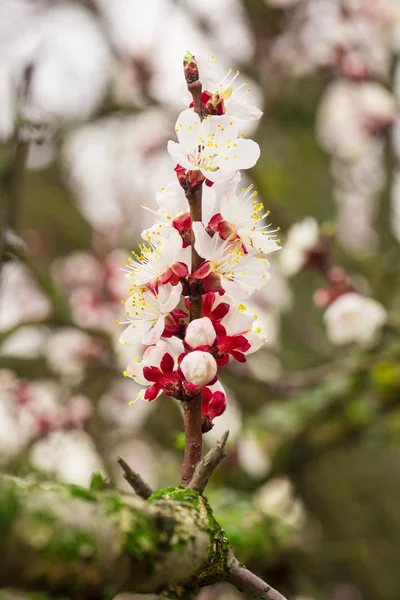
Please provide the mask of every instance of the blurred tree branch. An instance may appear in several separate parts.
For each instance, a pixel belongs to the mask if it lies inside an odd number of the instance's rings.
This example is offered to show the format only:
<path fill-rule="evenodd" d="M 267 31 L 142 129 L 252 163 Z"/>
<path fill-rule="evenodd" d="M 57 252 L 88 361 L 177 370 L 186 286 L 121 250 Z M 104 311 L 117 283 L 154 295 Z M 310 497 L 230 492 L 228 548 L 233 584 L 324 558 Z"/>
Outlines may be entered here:
<path fill-rule="evenodd" d="M 6 243 L 7 233 L 15 227 L 18 211 L 21 203 L 23 191 L 23 175 L 29 147 L 29 142 L 22 141 L 18 131 L 12 141 L 10 141 L 7 149 L 5 163 L 1 170 L 0 179 L 0 270 L 3 263 L 6 259 Z"/>

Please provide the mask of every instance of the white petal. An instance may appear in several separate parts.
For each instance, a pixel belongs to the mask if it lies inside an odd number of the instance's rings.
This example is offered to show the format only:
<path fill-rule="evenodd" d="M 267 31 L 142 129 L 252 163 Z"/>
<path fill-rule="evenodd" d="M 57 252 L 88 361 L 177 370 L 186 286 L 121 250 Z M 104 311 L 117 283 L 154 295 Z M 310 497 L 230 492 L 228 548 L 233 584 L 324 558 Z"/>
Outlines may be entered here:
<path fill-rule="evenodd" d="M 172 311 L 177 305 L 179 303 L 182 291 L 182 284 L 178 283 L 176 286 L 172 286 L 168 283 L 167 286 L 161 286 L 158 291 L 159 299 L 160 299 L 161 311 L 164 313 L 168 313 Z M 166 297 L 163 300 L 161 297 L 162 295 Z"/>
<path fill-rule="evenodd" d="M 226 166 L 221 167 L 214 171 L 204 169 L 200 169 L 203 175 L 210 181 L 214 183 L 223 183 L 229 181 L 234 175 L 238 167 L 232 165 L 232 160 L 228 167 L 228 161 L 226 161 Z"/>
<path fill-rule="evenodd" d="M 146 345 L 142 344 L 140 339 L 138 338 L 131 338 L 128 348 L 129 352 L 128 353 L 130 360 L 134 361 L 138 361 L 142 360 L 143 355 L 146 349 Z"/>
<path fill-rule="evenodd" d="M 154 327 L 147 332 L 142 338 L 142 343 L 147 345 L 151 345 L 156 343 L 160 339 L 165 327 L 165 321 L 164 316 L 160 315 Z"/>
<path fill-rule="evenodd" d="M 184 351 L 183 341 L 176 337 L 177 336 L 171 336 L 173 337 L 166 339 L 168 340 L 163 339 L 161 340 L 167 343 L 170 350 L 169 350 L 171 354 L 175 357 L 176 357 L 183 353 Z"/>
<path fill-rule="evenodd" d="M 182 239 L 179 233 L 175 228 L 171 227 L 162 231 L 163 235 L 166 236 L 161 239 L 160 250 L 163 253 L 165 253 L 169 264 L 176 262 L 182 248 Z"/>
<path fill-rule="evenodd" d="M 169 231 L 173 227 L 171 225 L 162 223 L 157 223 L 149 228 L 143 230 L 141 234 L 142 239 L 157 246 L 160 242 L 160 239 L 163 238 L 168 237 Z"/>
<path fill-rule="evenodd" d="M 179 143 L 184 151 L 188 153 L 193 152 L 197 147 L 199 138 L 204 127 L 198 115 L 191 109 L 187 109 L 180 114 L 177 120 L 175 128 Z"/>
<path fill-rule="evenodd" d="M 239 312 L 234 313 L 234 309 L 231 309 L 227 315 L 221 321 L 222 325 L 227 328 L 228 335 L 234 335 L 248 332 L 251 328 L 253 324 L 254 318 L 247 314 Z M 229 315 L 233 312 L 234 318 L 229 320 Z"/>
<path fill-rule="evenodd" d="M 191 271 L 191 247 L 189 246 L 185 248 L 182 248 L 177 257 L 176 262 L 183 262 L 188 268 L 189 274 Z"/>
<path fill-rule="evenodd" d="M 229 114 L 237 118 L 243 119 L 254 120 L 258 120 L 264 114 L 258 107 L 246 104 L 246 102 L 242 100 L 243 101 L 236 100 L 233 94 L 230 100 L 226 102 L 226 109 Z"/>
<path fill-rule="evenodd" d="M 253 293 L 254 289 L 248 288 L 244 288 L 240 286 L 237 280 L 233 281 L 227 280 L 225 279 L 222 284 L 225 291 L 229 294 L 233 296 L 236 300 L 240 300 L 249 297 Z"/>
<path fill-rule="evenodd" d="M 241 138 L 236 141 L 237 146 L 230 149 L 227 155 L 228 159 L 226 162 L 229 168 L 237 170 L 250 168 L 254 166 L 258 160 L 260 155 L 260 147 L 255 141 L 248 139 L 241 139 Z"/>
<path fill-rule="evenodd" d="M 126 327 L 121 335 L 120 334 L 119 341 L 124 346 L 130 346 L 134 347 L 136 343 L 139 344 L 144 335 L 148 332 L 151 327 L 150 323 L 147 321 L 140 322 L 138 321 L 133 325 L 131 324 Z"/>
<path fill-rule="evenodd" d="M 238 198 L 236 194 L 236 189 L 238 184 L 237 173 L 231 181 L 228 186 L 226 192 L 222 194 L 220 206 L 220 212 L 222 216 L 227 222 L 235 224 L 238 222 L 238 213 L 240 213 L 242 208 L 239 204 Z"/>
<path fill-rule="evenodd" d="M 191 164 L 187 158 L 187 153 L 183 149 L 181 145 L 176 142 L 170 140 L 167 145 L 167 149 L 171 157 L 177 165 L 179 164 L 186 169 L 192 168 Z"/>
<path fill-rule="evenodd" d="M 164 189 L 157 192 L 156 199 L 157 204 L 160 210 L 173 218 L 178 215 L 189 212 L 189 205 L 184 192 L 178 181 L 172 181 Z"/>
<path fill-rule="evenodd" d="M 206 226 L 215 212 L 214 208 L 215 204 L 216 195 L 212 185 L 212 187 L 203 184 L 202 189 L 202 221 Z"/>
<path fill-rule="evenodd" d="M 259 350 L 266 342 L 266 340 L 262 338 L 259 334 L 254 331 L 250 331 L 245 336 L 251 345 L 251 347 L 244 353 L 247 355 L 251 354 Z"/>
<path fill-rule="evenodd" d="M 251 232 L 248 236 L 248 230 L 243 231 L 239 227 L 238 232 L 239 236 L 246 242 L 245 237 L 248 237 L 251 244 L 255 249 L 262 253 L 266 255 L 281 249 L 281 246 L 273 239 L 269 238 L 268 234 L 268 230 L 265 231 L 265 235 L 261 232 Z"/>
<path fill-rule="evenodd" d="M 203 258 L 207 260 L 211 259 L 213 255 L 213 246 L 212 239 L 205 230 L 204 225 L 200 222 L 193 222 L 192 227 L 195 237 L 195 248 L 198 254 Z"/>
<path fill-rule="evenodd" d="M 130 376 L 139 384 L 148 386 L 149 382 L 143 377 L 143 364 L 139 362 L 133 362 L 128 365 L 128 366 L 127 370 Z"/>
<path fill-rule="evenodd" d="M 208 135 L 213 135 L 215 140 L 218 144 L 221 150 L 227 143 L 229 139 L 233 141 L 237 139 L 239 133 L 237 121 L 229 115 L 222 115 L 220 116 L 212 116 L 204 119 L 202 125 L 202 135 L 206 140 Z"/>
<path fill-rule="evenodd" d="M 168 343 L 164 340 L 159 340 L 155 345 L 147 347 L 143 355 L 143 366 L 154 366 L 159 367 L 163 357 L 166 353 L 171 354 L 171 349 Z"/>

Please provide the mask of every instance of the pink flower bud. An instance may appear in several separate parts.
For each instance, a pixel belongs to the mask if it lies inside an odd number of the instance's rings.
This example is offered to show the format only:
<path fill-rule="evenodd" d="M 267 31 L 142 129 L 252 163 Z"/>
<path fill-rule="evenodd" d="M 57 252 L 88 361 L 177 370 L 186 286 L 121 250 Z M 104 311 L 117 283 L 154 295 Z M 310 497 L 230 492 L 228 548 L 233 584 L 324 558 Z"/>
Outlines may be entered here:
<path fill-rule="evenodd" d="M 186 355 L 183 359 L 180 365 L 181 370 L 187 382 L 191 383 L 197 386 L 202 387 L 208 384 L 215 378 L 217 371 L 217 365 L 213 356 L 209 352 L 193 351 Z"/>
<path fill-rule="evenodd" d="M 211 320 L 207 317 L 193 320 L 187 327 L 185 338 L 185 342 L 192 348 L 196 348 L 200 346 L 212 346 L 216 338 L 216 334 Z"/>

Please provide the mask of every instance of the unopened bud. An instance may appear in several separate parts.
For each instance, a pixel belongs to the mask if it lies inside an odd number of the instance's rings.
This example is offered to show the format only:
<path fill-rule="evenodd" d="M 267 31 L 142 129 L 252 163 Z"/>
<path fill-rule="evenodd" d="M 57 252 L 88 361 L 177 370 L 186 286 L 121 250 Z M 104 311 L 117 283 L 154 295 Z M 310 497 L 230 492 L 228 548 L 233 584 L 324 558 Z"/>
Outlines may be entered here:
<path fill-rule="evenodd" d="M 185 340 L 186 344 L 192 348 L 196 348 L 202 346 L 212 346 L 216 337 L 215 331 L 211 321 L 207 316 L 194 320 L 189 324 L 186 331 Z"/>
<path fill-rule="evenodd" d="M 215 378 L 217 371 L 217 365 L 213 356 L 209 352 L 193 351 L 186 355 L 183 359 L 180 365 L 181 370 L 187 382 L 191 383 L 199 387 L 202 387 L 206 385 Z"/>
<path fill-rule="evenodd" d="M 184 75 L 187 83 L 189 84 L 199 80 L 199 75 L 198 66 L 194 55 L 187 51 L 184 57 L 183 61 Z"/>

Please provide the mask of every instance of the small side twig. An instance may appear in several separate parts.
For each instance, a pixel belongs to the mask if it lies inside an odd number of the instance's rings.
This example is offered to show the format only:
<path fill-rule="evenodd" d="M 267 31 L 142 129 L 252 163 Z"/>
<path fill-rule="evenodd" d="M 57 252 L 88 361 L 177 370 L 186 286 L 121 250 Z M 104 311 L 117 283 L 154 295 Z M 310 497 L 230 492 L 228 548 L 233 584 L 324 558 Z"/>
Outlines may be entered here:
<path fill-rule="evenodd" d="M 226 456 L 225 447 L 229 435 L 229 431 L 226 431 L 221 438 L 197 465 L 192 478 L 188 486 L 188 488 L 202 493 L 207 485 L 209 479 L 216 468 L 225 457 Z"/>
<path fill-rule="evenodd" d="M 260 600 L 287 600 L 284 596 L 250 571 L 236 559 L 232 552 L 230 554 L 228 565 L 229 563 L 230 570 L 226 580 L 234 585 L 239 590 L 245 592 L 251 597 Z"/>
<path fill-rule="evenodd" d="M 132 470 L 130 466 L 120 457 L 116 460 L 124 472 L 124 478 L 138 495 L 144 499 L 148 499 L 153 493 L 153 491 L 150 487 L 142 478 L 139 474 Z"/>

